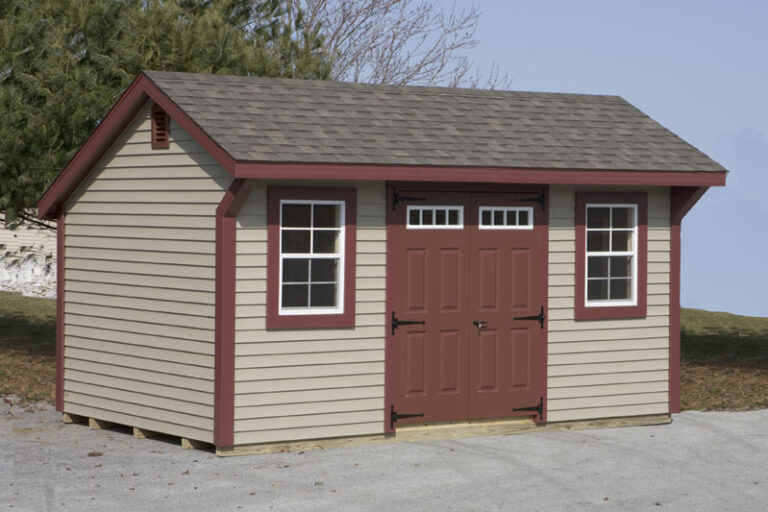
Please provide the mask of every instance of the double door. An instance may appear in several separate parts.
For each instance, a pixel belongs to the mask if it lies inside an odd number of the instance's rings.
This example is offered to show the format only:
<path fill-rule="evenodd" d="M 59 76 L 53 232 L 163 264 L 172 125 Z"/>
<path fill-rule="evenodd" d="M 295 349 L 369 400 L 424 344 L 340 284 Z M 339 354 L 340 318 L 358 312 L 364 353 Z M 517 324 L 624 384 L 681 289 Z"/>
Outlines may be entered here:
<path fill-rule="evenodd" d="M 436 422 L 506 417 L 537 412 L 516 411 L 538 405 L 542 395 L 539 383 L 539 351 L 544 324 L 541 291 L 544 212 L 542 206 L 519 194 L 470 192 L 421 192 L 409 194 L 410 200 L 398 202 L 393 213 L 396 241 L 394 255 L 397 288 L 391 316 L 396 368 L 395 410 L 400 414 L 424 414 L 420 417 L 400 419 L 397 424 L 411 422 Z"/>

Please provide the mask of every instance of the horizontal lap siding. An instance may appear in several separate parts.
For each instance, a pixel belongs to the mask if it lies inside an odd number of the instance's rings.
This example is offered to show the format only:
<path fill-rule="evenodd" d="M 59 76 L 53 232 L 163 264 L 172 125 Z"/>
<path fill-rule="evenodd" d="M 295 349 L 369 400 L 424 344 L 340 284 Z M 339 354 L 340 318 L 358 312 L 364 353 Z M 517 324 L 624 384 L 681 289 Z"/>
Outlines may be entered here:
<path fill-rule="evenodd" d="M 669 289 L 670 267 L 669 190 L 665 188 L 648 188 L 648 304 L 647 318 L 587 321 L 574 321 L 575 246 L 575 186 L 553 186 L 551 190 L 549 276 L 548 395 L 548 420 L 552 422 L 664 413 L 668 413 Z M 589 191 L 601 190 L 590 186 Z"/>
<path fill-rule="evenodd" d="M 150 127 L 147 108 L 138 117 L 69 202 L 67 212 L 65 275 L 65 411 L 208 442 L 213 438 L 215 210 L 232 178 L 174 122 L 171 128 L 172 142 L 169 150 L 151 150 Z"/>
<path fill-rule="evenodd" d="M 383 433 L 384 410 L 385 269 L 386 233 L 385 183 L 341 183 L 333 186 L 357 187 L 357 210 L 356 327 L 348 329 L 280 330 L 266 331 L 265 326 L 266 283 L 266 210 L 267 184 L 258 184 L 238 217 L 237 248 L 235 444 L 243 444 Z M 314 186 L 319 184 L 302 181 L 301 185 Z"/>

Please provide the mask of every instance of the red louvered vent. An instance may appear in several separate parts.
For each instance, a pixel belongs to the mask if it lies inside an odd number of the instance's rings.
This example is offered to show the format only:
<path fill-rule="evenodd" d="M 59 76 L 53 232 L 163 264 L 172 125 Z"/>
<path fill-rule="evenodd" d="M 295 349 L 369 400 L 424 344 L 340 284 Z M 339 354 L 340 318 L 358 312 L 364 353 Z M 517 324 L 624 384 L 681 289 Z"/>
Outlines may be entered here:
<path fill-rule="evenodd" d="M 162 108 L 158 104 L 153 104 L 151 110 L 152 132 L 152 149 L 168 149 L 170 144 L 170 119 Z"/>

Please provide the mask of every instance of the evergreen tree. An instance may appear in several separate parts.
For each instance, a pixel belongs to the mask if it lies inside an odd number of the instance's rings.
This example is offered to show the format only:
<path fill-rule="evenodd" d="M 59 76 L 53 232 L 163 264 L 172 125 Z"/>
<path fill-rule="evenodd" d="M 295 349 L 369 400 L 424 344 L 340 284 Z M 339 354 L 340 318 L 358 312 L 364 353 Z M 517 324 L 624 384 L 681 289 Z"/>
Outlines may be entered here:
<path fill-rule="evenodd" d="M 247 75 L 328 79 L 331 61 L 316 27 L 305 28 L 300 15 L 287 20 L 281 0 L 5 0 L 0 3 L 0 188 L 0 210 L 11 220 L 22 218 L 28 209 L 33 208 L 44 190 L 81 145 L 137 73 L 144 69 Z"/>

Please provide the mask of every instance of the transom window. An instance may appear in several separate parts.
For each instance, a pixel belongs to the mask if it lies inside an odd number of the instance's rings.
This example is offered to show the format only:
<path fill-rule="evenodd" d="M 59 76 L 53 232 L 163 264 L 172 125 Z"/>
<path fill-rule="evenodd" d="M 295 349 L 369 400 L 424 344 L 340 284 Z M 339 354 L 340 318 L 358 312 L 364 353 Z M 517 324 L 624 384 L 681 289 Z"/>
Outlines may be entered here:
<path fill-rule="evenodd" d="M 512 230 L 517 229 L 521 230 L 526 229 L 533 229 L 533 207 L 481 207 L 479 209 L 479 229 L 497 229 Z"/>
<path fill-rule="evenodd" d="M 407 208 L 407 229 L 463 229 L 463 206 L 419 206 L 409 205 Z"/>
<path fill-rule="evenodd" d="M 280 200 L 280 275 L 279 302 L 281 315 L 342 313 L 343 309 L 342 291 L 344 287 L 344 264 L 345 242 L 344 230 L 345 222 L 345 201 Z"/>
<path fill-rule="evenodd" d="M 636 302 L 637 288 L 637 224 L 638 214 L 637 205 L 607 204 L 586 204 L 586 306 L 631 305 Z"/>

